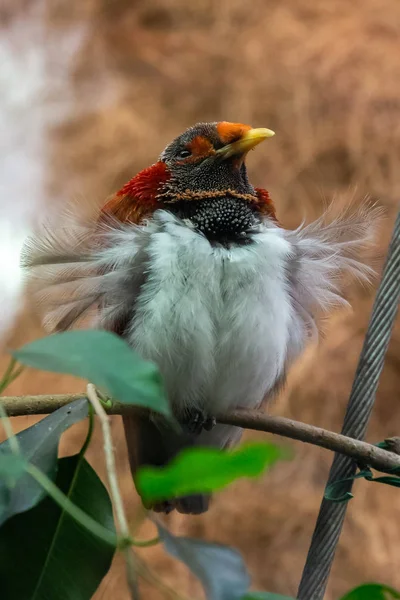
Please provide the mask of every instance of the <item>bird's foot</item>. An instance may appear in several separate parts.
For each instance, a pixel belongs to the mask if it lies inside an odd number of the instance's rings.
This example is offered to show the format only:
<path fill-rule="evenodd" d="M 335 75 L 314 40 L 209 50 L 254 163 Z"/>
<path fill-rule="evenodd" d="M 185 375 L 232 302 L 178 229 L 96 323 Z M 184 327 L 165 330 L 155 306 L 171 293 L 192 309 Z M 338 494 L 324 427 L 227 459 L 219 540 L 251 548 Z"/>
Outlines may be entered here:
<path fill-rule="evenodd" d="M 173 511 L 175 507 L 173 501 L 163 501 L 147 507 L 146 507 L 158 513 L 163 513 L 167 515 Z"/>
<path fill-rule="evenodd" d="M 190 434 L 194 434 L 196 435 L 200 434 L 203 429 L 207 431 L 211 430 L 215 427 L 216 423 L 216 418 L 209 415 L 200 409 L 196 409 L 187 413 L 187 414 L 181 423 L 185 431 Z"/>

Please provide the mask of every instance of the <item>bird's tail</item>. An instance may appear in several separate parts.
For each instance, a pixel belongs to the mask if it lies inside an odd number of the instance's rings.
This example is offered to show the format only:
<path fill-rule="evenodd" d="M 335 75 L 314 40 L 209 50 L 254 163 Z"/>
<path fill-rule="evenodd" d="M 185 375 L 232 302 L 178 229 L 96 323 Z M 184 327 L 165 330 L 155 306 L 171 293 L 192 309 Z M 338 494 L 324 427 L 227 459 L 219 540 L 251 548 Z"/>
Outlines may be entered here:
<path fill-rule="evenodd" d="M 196 441 L 195 437 L 181 432 L 177 432 L 166 423 L 159 420 L 154 420 L 151 416 L 139 413 L 124 416 L 123 420 L 130 465 L 134 481 L 138 468 L 144 466 L 163 466 L 167 464 L 184 448 L 194 445 Z M 197 494 L 171 499 L 157 504 L 147 505 L 145 507 L 158 512 L 168 513 L 175 509 L 179 512 L 186 514 L 200 514 L 206 512 L 209 506 L 210 496 L 203 494 Z"/>

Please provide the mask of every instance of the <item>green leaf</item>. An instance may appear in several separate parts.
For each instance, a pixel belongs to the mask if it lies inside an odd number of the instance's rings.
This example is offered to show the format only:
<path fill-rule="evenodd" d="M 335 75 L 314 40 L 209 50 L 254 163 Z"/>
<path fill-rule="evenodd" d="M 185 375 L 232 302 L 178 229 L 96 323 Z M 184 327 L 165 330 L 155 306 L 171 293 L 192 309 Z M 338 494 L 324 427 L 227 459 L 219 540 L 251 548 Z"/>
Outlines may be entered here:
<path fill-rule="evenodd" d="M 16 435 L 21 455 L 26 461 L 36 466 L 53 481 L 56 475 L 58 447 L 60 437 L 64 431 L 74 424 L 87 417 L 88 413 L 88 403 L 85 398 L 74 402 L 59 409 L 32 426 L 22 431 Z M 0 476 L 0 525 L 12 516 L 30 509 L 38 503 L 45 495 L 43 488 L 26 471 L 21 471 L 15 484 L 11 490 L 6 481 Z M 9 439 L 0 444 L 0 459 L 8 460 L 12 454 Z"/>
<path fill-rule="evenodd" d="M 245 595 L 242 599 L 243 600 L 295 600 L 291 597 L 285 596 L 278 594 L 266 592 L 249 592 L 249 593 Z"/>
<path fill-rule="evenodd" d="M 187 449 L 182 452 L 166 467 L 144 467 L 139 470 L 136 477 L 136 483 L 145 502 L 150 501 L 157 501 L 194 493 L 207 493 L 223 488 L 239 477 L 257 477 L 263 472 L 265 468 L 273 464 L 280 458 L 284 457 L 284 451 L 273 444 L 261 443 L 245 444 L 233 451 L 223 451 L 211 448 L 200 447 Z"/>
<path fill-rule="evenodd" d="M 13 454 L 0 454 L 0 484 L 4 483 L 5 488 L 12 490 L 15 486 L 18 480 L 25 471 L 26 463 L 22 456 Z"/>
<path fill-rule="evenodd" d="M 235 550 L 222 545 L 203 542 L 203 541 L 186 537 L 177 537 L 157 523 L 159 536 L 167 552 L 185 564 L 202 583 L 208 600 L 240 600 L 247 590 L 250 584 L 250 579 L 240 553 Z"/>
<path fill-rule="evenodd" d="M 385 600 L 400 599 L 400 593 L 392 588 L 385 585 L 374 583 L 368 583 L 360 586 L 354 589 L 341 598 L 341 600 Z"/>
<path fill-rule="evenodd" d="M 350 482 L 357 478 L 357 476 L 353 476 L 355 477 L 351 477 L 335 481 L 327 485 L 325 489 L 324 496 L 325 499 L 337 503 L 346 502 L 353 498 L 353 494 L 348 491 Z"/>
<path fill-rule="evenodd" d="M 35 368 L 54 372 L 71 374 L 88 380 L 107 392 L 110 396 L 126 404 L 142 406 L 170 417 L 171 411 L 164 392 L 161 376 L 155 364 L 144 360 L 128 346 L 126 342 L 113 333 L 97 330 L 82 330 L 58 333 L 35 341 L 14 352 L 13 355 L 22 363 Z"/>
<path fill-rule="evenodd" d="M 32 509 L 9 520 L 0 530 L 0 575 L 2 600 L 86 600 L 91 598 L 110 566 L 115 548 L 92 534 L 78 524 L 48 496 L 42 502 Z M 82 456 L 77 455 L 59 460 L 56 484 L 74 503 L 111 532 L 115 533 L 111 504 L 107 491 L 95 472 Z"/>
<path fill-rule="evenodd" d="M 0 516 L 7 513 L 12 500 L 13 491 L 18 481 L 23 475 L 25 471 L 26 463 L 20 455 L 8 454 L 0 455 Z"/>

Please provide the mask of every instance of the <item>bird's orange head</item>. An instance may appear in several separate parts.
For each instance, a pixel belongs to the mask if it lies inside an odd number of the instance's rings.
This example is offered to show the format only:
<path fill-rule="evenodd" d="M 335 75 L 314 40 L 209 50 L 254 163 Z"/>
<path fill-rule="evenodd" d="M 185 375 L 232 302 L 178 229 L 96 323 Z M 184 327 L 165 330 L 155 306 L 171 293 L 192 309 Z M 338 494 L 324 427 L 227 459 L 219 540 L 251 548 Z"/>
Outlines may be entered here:
<path fill-rule="evenodd" d="M 275 218 L 274 208 L 267 191 L 253 187 L 248 180 L 245 158 L 248 152 L 262 141 L 274 135 L 271 130 L 263 128 L 255 129 L 246 124 L 225 122 L 198 123 L 172 141 L 163 151 L 155 164 L 139 173 L 125 185 L 105 206 L 103 211 L 113 215 L 122 221 L 131 221 L 139 224 L 143 219 L 148 218 L 159 208 L 171 211 L 179 217 L 191 219 L 203 233 L 207 233 L 200 223 L 209 220 L 210 212 L 214 214 L 216 222 L 237 218 L 239 213 L 248 211 L 250 205 L 252 213 L 259 213 Z"/>

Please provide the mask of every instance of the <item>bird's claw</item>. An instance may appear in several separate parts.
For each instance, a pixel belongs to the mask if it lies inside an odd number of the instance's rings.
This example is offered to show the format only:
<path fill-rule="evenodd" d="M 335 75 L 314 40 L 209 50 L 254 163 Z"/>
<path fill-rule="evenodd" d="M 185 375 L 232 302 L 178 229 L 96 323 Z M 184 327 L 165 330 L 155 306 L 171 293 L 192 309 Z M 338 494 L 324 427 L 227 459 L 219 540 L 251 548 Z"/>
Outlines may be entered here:
<path fill-rule="evenodd" d="M 189 413 L 182 423 L 182 425 L 186 431 L 190 434 L 194 434 L 196 435 L 200 434 L 203 429 L 207 431 L 211 431 L 215 427 L 216 423 L 216 418 L 207 414 L 203 411 L 199 410 L 194 410 Z"/>

